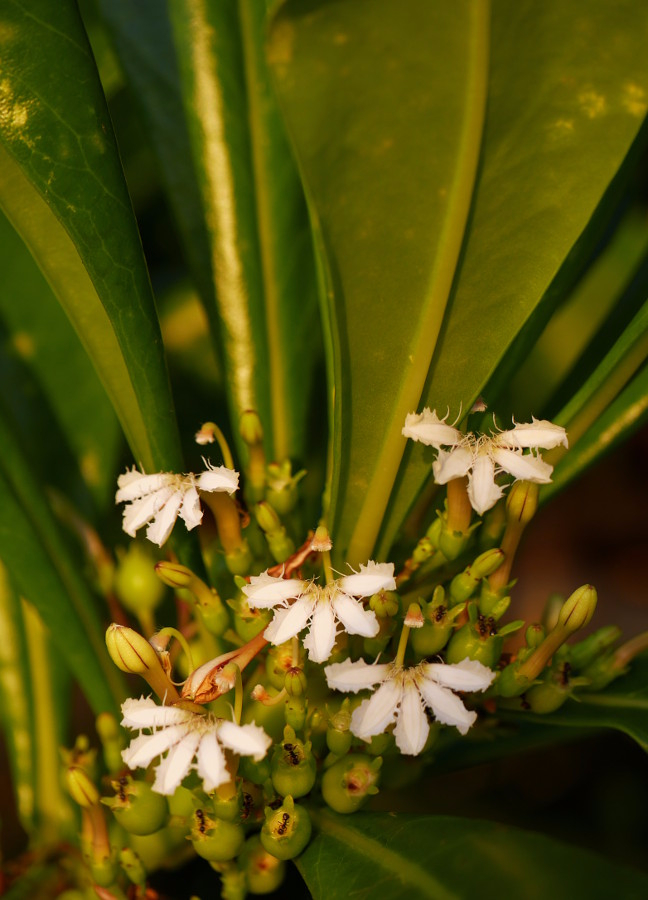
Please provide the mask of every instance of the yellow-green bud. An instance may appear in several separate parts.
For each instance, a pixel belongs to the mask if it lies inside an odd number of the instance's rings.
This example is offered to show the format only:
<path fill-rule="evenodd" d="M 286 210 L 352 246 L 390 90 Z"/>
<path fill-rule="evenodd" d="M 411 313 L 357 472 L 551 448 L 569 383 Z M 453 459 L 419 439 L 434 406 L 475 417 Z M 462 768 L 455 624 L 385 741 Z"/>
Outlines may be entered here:
<path fill-rule="evenodd" d="M 194 573 L 187 567 L 179 564 L 167 561 L 160 561 L 155 566 L 155 572 L 158 578 L 166 585 L 175 589 L 186 588 L 190 588 L 195 577 Z"/>
<path fill-rule="evenodd" d="M 283 527 L 280 519 L 277 513 L 271 505 L 265 502 L 260 502 L 254 508 L 254 514 L 257 522 L 261 529 L 268 535 L 283 531 Z"/>
<path fill-rule="evenodd" d="M 523 526 L 527 524 L 532 518 L 537 510 L 538 505 L 539 485 L 536 483 L 524 481 L 515 481 L 509 490 L 506 502 L 506 514 L 508 522 L 519 524 Z"/>
<path fill-rule="evenodd" d="M 569 647 L 569 660 L 573 668 L 579 670 L 589 665 L 612 647 L 618 641 L 622 634 L 621 629 L 613 625 L 601 628 L 581 641 Z"/>
<path fill-rule="evenodd" d="M 112 623 L 106 631 L 106 643 L 109 654 L 116 666 L 124 672 L 136 674 L 143 674 L 153 669 L 157 669 L 161 665 L 157 654 L 149 642 L 142 635 L 130 628 Z"/>
<path fill-rule="evenodd" d="M 254 410 L 245 410 L 241 416 L 239 426 L 240 435 L 245 443 L 249 446 L 253 446 L 262 442 L 263 438 L 263 428 L 258 413 Z"/>
<path fill-rule="evenodd" d="M 545 628 L 539 623 L 534 623 L 527 627 L 525 634 L 525 641 L 528 648 L 534 649 L 541 644 L 545 637 Z"/>
<path fill-rule="evenodd" d="M 434 553 L 436 548 L 434 546 L 431 540 L 426 536 L 419 540 L 412 554 L 412 559 L 419 565 L 428 560 Z"/>
<path fill-rule="evenodd" d="M 253 559 L 247 541 L 242 540 L 241 544 L 236 548 L 225 554 L 225 562 L 228 569 L 233 575 L 244 575 L 248 573 L 252 567 Z"/>
<path fill-rule="evenodd" d="M 556 628 L 563 629 L 571 634 L 584 627 L 589 623 L 595 611 L 597 600 L 597 593 L 594 587 L 590 585 L 584 585 L 576 590 L 563 605 L 558 616 Z"/>
<path fill-rule="evenodd" d="M 126 847 L 120 851 L 119 856 L 120 865 L 131 882 L 141 888 L 144 888 L 146 881 L 146 872 L 138 855 L 132 848 Z"/>
<path fill-rule="evenodd" d="M 383 589 L 378 592 L 369 598 L 369 608 L 374 611 L 378 618 L 392 617 L 398 614 L 400 607 L 399 595 L 395 592 L 389 591 Z"/>
<path fill-rule="evenodd" d="M 140 544 L 132 543 L 126 553 L 119 562 L 115 572 L 114 589 L 123 607 L 136 616 L 143 611 L 152 611 L 158 607 L 164 596 L 164 588 L 154 573 L 155 560 Z"/>
<path fill-rule="evenodd" d="M 87 809 L 97 805 L 100 801 L 100 795 L 98 790 L 87 774 L 82 768 L 73 766 L 67 769 L 65 773 L 65 780 L 68 791 L 74 802 L 82 808 Z"/>
<path fill-rule="evenodd" d="M 290 696 L 300 696 L 305 693 L 307 685 L 307 679 L 302 669 L 298 667 L 291 667 L 286 674 L 284 685 L 287 692 Z"/>

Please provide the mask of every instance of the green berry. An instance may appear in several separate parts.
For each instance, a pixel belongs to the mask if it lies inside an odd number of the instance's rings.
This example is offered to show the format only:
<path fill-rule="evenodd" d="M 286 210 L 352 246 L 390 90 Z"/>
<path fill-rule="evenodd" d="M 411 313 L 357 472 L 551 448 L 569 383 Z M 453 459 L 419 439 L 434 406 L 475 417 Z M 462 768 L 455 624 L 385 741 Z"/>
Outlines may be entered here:
<path fill-rule="evenodd" d="M 311 751 L 311 742 L 304 743 L 296 737 L 294 729 L 288 725 L 284 730 L 284 741 L 275 748 L 271 763 L 271 776 L 273 787 L 282 796 L 302 797 L 309 793 L 313 787 L 316 779 L 316 763 Z"/>
<path fill-rule="evenodd" d="M 264 848 L 258 835 L 254 835 L 247 840 L 240 858 L 246 878 L 247 885 L 250 892 L 254 894 L 267 894 L 277 890 L 283 881 L 286 869 L 285 863 L 270 853 Z"/>
<path fill-rule="evenodd" d="M 111 783 L 117 795 L 112 798 L 103 798 L 101 802 L 110 807 L 119 825 L 130 834 L 139 835 L 148 835 L 157 831 L 166 824 L 168 817 L 168 806 L 166 798 L 162 795 L 153 791 L 150 785 L 146 782 L 133 780 L 130 776 L 125 776 Z"/>
<path fill-rule="evenodd" d="M 329 806 L 336 812 L 346 814 L 354 812 L 362 806 L 368 797 L 378 791 L 377 785 L 379 778 L 379 772 L 382 762 L 382 757 L 372 758 L 363 754 L 359 754 L 336 761 L 324 774 L 321 785 L 324 799 Z"/>
<path fill-rule="evenodd" d="M 266 820 L 260 833 L 260 839 L 263 846 L 267 851 L 278 859 L 283 860 L 293 859 L 306 847 L 311 837 L 312 827 L 308 812 L 302 807 L 295 805 L 292 796 L 285 796 L 284 803 L 276 810 L 266 809 Z"/>
<path fill-rule="evenodd" d="M 152 610 L 156 609 L 164 597 L 165 587 L 155 573 L 155 561 L 143 547 L 136 543 L 132 543 L 120 561 L 115 572 L 114 589 L 121 603 L 126 610 L 135 614 L 144 610 Z"/>
<path fill-rule="evenodd" d="M 197 809 L 194 813 L 194 821 L 190 836 L 194 849 L 199 856 L 211 862 L 224 862 L 235 858 L 243 846 L 245 835 L 241 825 L 221 819 L 209 817 L 203 809 Z"/>

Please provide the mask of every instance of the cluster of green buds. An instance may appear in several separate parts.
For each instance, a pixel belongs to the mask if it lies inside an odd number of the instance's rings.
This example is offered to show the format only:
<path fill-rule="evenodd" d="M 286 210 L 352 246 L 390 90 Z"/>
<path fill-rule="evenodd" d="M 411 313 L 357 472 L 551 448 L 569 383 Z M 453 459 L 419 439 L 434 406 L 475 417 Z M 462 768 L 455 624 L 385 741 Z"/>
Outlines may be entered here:
<path fill-rule="evenodd" d="M 179 515 L 191 529 L 199 524 L 205 570 L 195 571 L 174 556 L 162 559 L 135 543 L 116 563 L 111 591 L 121 606 L 122 620 L 108 629 L 106 641 L 111 658 L 123 672 L 143 678 L 154 696 L 124 701 L 122 725 L 137 734 L 128 745 L 114 717 L 104 713 L 97 722 L 105 772 L 102 781 L 96 756 L 81 743 L 66 759 L 67 788 L 81 810 L 82 849 L 93 883 L 114 897 L 145 895 L 148 873 L 167 861 L 197 854 L 219 873 L 228 900 L 278 889 L 288 862 L 304 851 L 316 833 L 318 803 L 347 816 L 366 806 L 381 788 L 401 784 L 417 772 L 403 757 L 420 756 L 429 762 L 474 726 L 479 741 L 478 708 L 492 714 L 551 714 L 581 691 L 600 690 L 621 673 L 646 643 L 640 638 L 618 647 L 619 629 L 605 627 L 575 642 L 573 636 L 590 622 L 596 603 L 596 590 L 586 584 L 561 603 L 552 623 L 526 625 L 524 642 L 517 650 L 509 641 L 526 623 L 511 617 L 514 559 L 524 531 L 538 507 L 538 491 L 550 468 L 533 449 L 564 441 L 563 430 L 538 421 L 487 437 L 465 434 L 429 412 L 409 417 L 403 432 L 440 450 L 433 477 L 447 488 L 445 498 L 411 546 L 399 571 L 392 564 L 371 561 L 336 577 L 331 562 L 332 541 L 324 524 L 304 536 L 299 490 L 304 471 L 294 475 L 290 461 L 267 462 L 260 418 L 250 410 L 240 420 L 244 475 L 243 500 L 233 498 L 239 483 L 229 447 L 217 426 L 207 422 L 196 436 L 200 444 L 219 443 L 225 467 L 208 466 L 202 476 L 148 475 L 133 471 L 121 477 L 118 498 L 127 503 L 123 526 L 130 534 L 149 522 L 148 538 L 161 546 Z M 169 588 L 178 610 L 176 626 L 158 629 L 159 611 L 170 612 Z M 516 477 L 504 504 L 500 471 Z M 140 630 L 126 626 L 127 614 L 134 618 Z"/>

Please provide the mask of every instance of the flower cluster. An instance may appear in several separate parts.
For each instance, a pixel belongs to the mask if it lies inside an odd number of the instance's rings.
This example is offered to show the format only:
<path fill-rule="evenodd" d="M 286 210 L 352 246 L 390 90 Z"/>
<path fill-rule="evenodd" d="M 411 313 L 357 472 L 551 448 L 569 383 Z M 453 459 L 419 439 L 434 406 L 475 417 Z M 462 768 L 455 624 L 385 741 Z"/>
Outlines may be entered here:
<path fill-rule="evenodd" d="M 168 538 L 179 515 L 183 519 L 189 531 L 203 520 L 199 492 L 221 492 L 234 493 L 238 487 L 239 476 L 237 472 L 224 466 L 215 467 L 206 462 L 206 471 L 197 476 L 191 473 L 183 475 L 168 473 L 145 474 L 133 468 L 118 477 L 118 489 L 115 499 L 117 503 L 126 503 L 123 515 L 122 529 L 133 538 L 141 527 L 148 524 L 147 539 L 161 547 Z"/>
<path fill-rule="evenodd" d="M 569 446 L 565 429 L 546 420 L 532 419 L 531 423 L 516 423 L 513 428 L 490 435 L 465 434 L 438 417 L 436 411 L 425 408 L 421 414 L 408 414 L 402 432 L 404 436 L 435 448 L 439 452 L 433 466 L 433 474 L 437 484 L 445 484 L 453 479 L 468 476 L 468 494 L 472 507 L 481 515 L 494 506 L 503 494 L 503 488 L 495 480 L 497 475 L 502 472 L 512 475 L 515 479 L 545 484 L 551 481 L 552 466 L 545 462 L 537 451 L 551 449 L 560 445 Z"/>
<path fill-rule="evenodd" d="M 207 793 L 232 779 L 227 767 L 224 749 L 232 750 L 240 755 L 250 756 L 256 761 L 263 758 L 272 742 L 263 729 L 253 724 L 242 725 L 178 706 L 160 706 L 150 698 L 125 700 L 122 708 L 123 716 L 122 725 L 141 732 L 122 753 L 123 761 L 131 768 L 146 767 L 159 756 L 164 757 L 157 767 L 153 789 L 158 793 L 171 795 L 191 770 L 196 769 Z"/>
<path fill-rule="evenodd" d="M 250 578 L 250 584 L 242 587 L 251 608 L 275 609 L 273 620 L 265 631 L 266 639 L 276 645 L 281 644 L 308 628 L 308 633 L 303 642 L 311 660 L 320 664 L 328 659 L 333 649 L 339 623 L 349 633 L 374 638 L 380 628 L 374 612 L 366 609 L 356 598 L 367 598 L 381 590 L 395 590 L 394 564 L 369 562 L 361 566 L 359 572 L 344 576 L 324 586 L 299 579 L 284 579 L 264 573 Z"/>

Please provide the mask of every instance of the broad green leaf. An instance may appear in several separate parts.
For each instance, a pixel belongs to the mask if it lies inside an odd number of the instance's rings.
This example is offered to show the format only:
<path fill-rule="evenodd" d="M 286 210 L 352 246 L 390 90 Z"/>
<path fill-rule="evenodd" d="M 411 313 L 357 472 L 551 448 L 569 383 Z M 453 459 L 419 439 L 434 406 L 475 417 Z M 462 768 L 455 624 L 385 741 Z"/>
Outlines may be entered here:
<path fill-rule="evenodd" d="M 195 170 L 199 181 L 208 232 L 209 256 L 200 262 L 214 275 L 216 312 L 223 356 L 226 362 L 233 422 L 248 408 L 258 409 L 266 429 L 266 450 L 274 457 L 303 456 L 308 433 L 308 408 L 318 350 L 314 266 L 303 193 L 270 89 L 264 56 L 265 3 L 261 2 L 222 3 L 205 0 L 174 0 L 170 6 L 182 81 L 183 102 L 191 136 Z M 212 289 L 206 299 L 208 310 L 214 303 Z"/>
<path fill-rule="evenodd" d="M 118 673 L 107 654 L 102 631 L 94 606 L 95 602 L 81 576 L 78 563 L 72 559 L 60 532 L 60 527 L 51 515 L 41 488 L 34 480 L 31 473 L 4 422 L 0 422 L 0 557 L 10 573 L 17 590 L 34 605 L 96 713 L 105 710 L 114 711 L 123 691 Z"/>
<path fill-rule="evenodd" d="M 343 900 L 348 897 L 423 900 L 464 900 L 469 897 L 523 897 L 527 900 L 587 900 L 615 895 L 641 900 L 648 890 L 648 876 L 641 872 L 613 864 L 600 857 L 539 835 L 496 823 L 445 816 L 360 813 L 345 817 L 322 810 L 315 817 L 316 836 L 296 863 L 315 900 Z"/>
<path fill-rule="evenodd" d="M 11 767 L 13 785 L 18 816 L 23 827 L 29 834 L 34 827 L 35 785 L 33 715 L 33 696 L 24 625 L 19 599 L 12 588 L 5 567 L 0 563 L 0 645 L 0 720 Z"/>
<path fill-rule="evenodd" d="M 594 693 L 580 691 L 576 699 L 570 700 L 559 710 L 551 714 L 541 716 L 524 714 L 507 714 L 505 718 L 536 725 L 555 726 L 574 729 L 594 729 L 611 728 L 625 733 L 639 744 L 644 750 L 648 752 L 648 657 L 644 655 L 630 663 L 630 672 L 625 676 L 613 682 L 605 691 Z"/>
<path fill-rule="evenodd" d="M 333 428 L 329 523 L 338 560 L 363 563 L 371 552 L 405 445 L 401 430 L 405 416 L 418 403 L 441 324 L 465 230 L 477 167 L 485 105 L 488 64 L 488 3 L 461 2 L 445 4 L 414 0 L 352 0 L 342 3 L 288 1 L 280 6 L 271 27 L 269 54 L 279 94 L 306 187 L 325 286 L 324 319 L 328 326 L 329 390 Z"/>
<path fill-rule="evenodd" d="M 33 259 L 6 219 L 0 214 L 0 266 L 3 276 L 0 292 L 0 332 L 3 336 L 0 358 L 3 386 L 2 405 L 8 407 L 30 457 L 38 460 L 40 477 L 48 484 L 54 484 L 82 505 L 86 514 L 90 514 L 84 483 L 91 489 L 96 500 L 105 504 L 114 492 L 115 459 L 121 445 L 121 432 L 108 398 L 77 336 Z"/>
<path fill-rule="evenodd" d="M 422 397 L 412 408 L 428 406 L 455 414 L 471 405 L 544 297 L 551 307 L 571 287 L 600 235 L 600 220 L 587 227 L 641 130 L 648 98 L 648 57 L 645 52 L 645 10 L 630 0 L 611 6 L 603 0 L 594 0 L 576 11 L 558 0 L 536 3 L 531 0 L 504 0 L 493 6 L 490 78 L 480 173 L 462 259 L 449 309 Z M 379 544 L 380 555 L 386 554 L 412 501 L 430 474 L 422 447 L 408 447 L 406 460 Z"/>
<path fill-rule="evenodd" d="M 70 0 L 52 4 L 45 0 L 34 0 L 28 5 L 11 0 L 3 5 L 0 74 L 0 206 L 23 239 L 75 327 L 113 403 L 137 461 L 148 469 L 181 467 L 170 393 L 153 299 L 139 239 L 96 69 L 75 3 Z"/>

